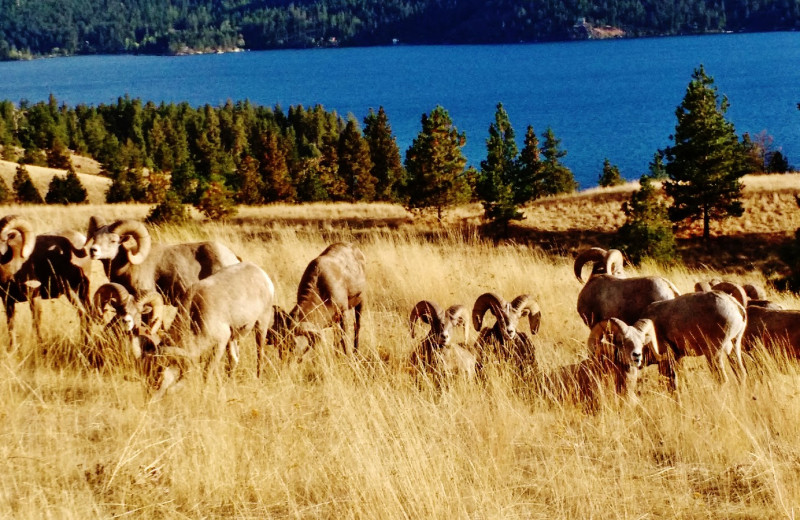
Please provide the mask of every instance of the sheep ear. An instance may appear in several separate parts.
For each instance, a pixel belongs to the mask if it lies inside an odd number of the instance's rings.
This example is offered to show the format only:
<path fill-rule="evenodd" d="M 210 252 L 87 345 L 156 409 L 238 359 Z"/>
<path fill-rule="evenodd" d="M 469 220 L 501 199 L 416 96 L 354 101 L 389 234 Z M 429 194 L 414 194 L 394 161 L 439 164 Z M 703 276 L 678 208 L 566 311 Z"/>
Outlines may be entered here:
<path fill-rule="evenodd" d="M 97 231 L 99 229 L 105 225 L 104 219 L 100 217 L 96 216 L 91 216 L 89 220 L 88 228 L 87 233 L 87 238 L 92 239 L 94 235 Z"/>

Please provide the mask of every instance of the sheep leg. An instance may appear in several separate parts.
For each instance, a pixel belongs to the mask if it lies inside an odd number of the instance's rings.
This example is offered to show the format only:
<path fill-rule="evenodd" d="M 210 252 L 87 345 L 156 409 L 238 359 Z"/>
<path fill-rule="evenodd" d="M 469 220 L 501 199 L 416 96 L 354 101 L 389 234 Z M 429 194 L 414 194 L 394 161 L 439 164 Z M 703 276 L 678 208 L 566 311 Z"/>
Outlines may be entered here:
<path fill-rule="evenodd" d="M 264 345 L 266 341 L 267 331 L 269 327 L 264 327 L 261 322 L 257 322 L 254 329 L 256 342 L 257 368 L 257 379 L 260 379 L 262 370 L 262 366 L 264 354 Z"/>
<path fill-rule="evenodd" d="M 725 384 L 729 380 L 725 369 L 725 365 L 727 361 L 727 354 L 724 348 L 719 348 L 715 355 L 706 354 L 707 360 L 712 373 L 720 384 Z"/>
<path fill-rule="evenodd" d="M 346 337 L 346 333 L 344 329 L 344 314 L 337 310 L 333 317 L 334 327 L 334 331 L 335 343 L 340 346 L 344 355 L 348 355 L 347 349 L 345 337 Z"/>
<path fill-rule="evenodd" d="M 220 364 L 221 360 L 227 349 L 229 342 L 229 338 L 216 338 L 216 347 L 206 363 L 204 378 L 207 382 L 211 373 L 215 371 L 216 367 Z"/>
<path fill-rule="evenodd" d="M 233 372 L 238 364 L 239 360 L 239 348 L 238 341 L 232 338 L 228 343 L 227 347 L 228 359 L 228 363 L 227 372 L 229 377 Z"/>
<path fill-rule="evenodd" d="M 358 304 L 354 306 L 354 352 L 358 351 L 359 344 L 359 340 L 361 324 L 361 319 L 363 306 L 363 302 L 359 302 Z"/>
<path fill-rule="evenodd" d="M 678 385 L 677 368 L 678 360 L 672 355 L 672 351 L 670 349 L 661 361 L 659 359 L 658 366 L 660 375 L 667 379 L 669 389 L 673 392 L 677 392 Z"/>
<path fill-rule="evenodd" d="M 41 343 L 42 340 L 41 335 L 42 302 L 41 297 L 36 296 L 29 298 L 29 304 L 30 308 L 36 336 L 37 342 Z"/>
<path fill-rule="evenodd" d="M 9 337 L 9 344 L 8 351 L 14 351 L 17 346 L 17 340 L 15 330 L 15 302 L 11 298 L 7 298 L 5 302 L 5 306 L 7 321 L 7 326 Z"/>

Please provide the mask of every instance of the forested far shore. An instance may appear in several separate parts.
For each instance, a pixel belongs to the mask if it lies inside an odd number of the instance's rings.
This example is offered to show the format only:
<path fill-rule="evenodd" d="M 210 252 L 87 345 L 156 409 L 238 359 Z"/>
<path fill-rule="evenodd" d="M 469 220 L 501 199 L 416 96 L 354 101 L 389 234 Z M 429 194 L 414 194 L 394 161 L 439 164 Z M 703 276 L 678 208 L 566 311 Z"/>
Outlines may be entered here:
<path fill-rule="evenodd" d="M 750 31 L 795 30 L 800 28 L 800 0 L 734 0 L 726 2 L 683 0 L 674 2 L 611 0 L 599 3 L 565 0 L 544 3 L 527 0 L 499 0 L 494 2 L 438 0 L 387 1 L 343 0 L 308 0 L 261 2 L 199 0 L 195 2 L 139 0 L 112 2 L 67 0 L 35 2 L 24 0 L 0 0 L 0 59 L 19 59 L 50 55 L 134 53 L 163 54 L 335 46 L 387 45 L 393 43 L 430 44 L 507 43 L 562 40 L 602 36 L 645 36 Z"/>

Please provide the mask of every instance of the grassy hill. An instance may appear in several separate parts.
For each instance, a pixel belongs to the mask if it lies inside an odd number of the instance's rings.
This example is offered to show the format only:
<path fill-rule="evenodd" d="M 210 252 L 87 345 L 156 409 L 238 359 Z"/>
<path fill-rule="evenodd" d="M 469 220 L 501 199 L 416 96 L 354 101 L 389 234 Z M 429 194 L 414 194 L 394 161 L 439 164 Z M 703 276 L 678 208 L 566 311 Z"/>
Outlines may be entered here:
<path fill-rule="evenodd" d="M 72 156 L 73 165 L 80 180 L 87 191 L 88 203 L 93 204 L 99 204 L 105 202 L 105 193 L 111 183 L 110 179 L 97 175 L 100 169 L 96 161 L 84 157 Z M 64 175 L 66 171 L 51 168 L 29 165 L 25 165 L 34 184 L 44 199 L 51 180 L 55 174 Z M 18 163 L 0 160 L 0 176 L 9 188 L 11 187 Z"/>

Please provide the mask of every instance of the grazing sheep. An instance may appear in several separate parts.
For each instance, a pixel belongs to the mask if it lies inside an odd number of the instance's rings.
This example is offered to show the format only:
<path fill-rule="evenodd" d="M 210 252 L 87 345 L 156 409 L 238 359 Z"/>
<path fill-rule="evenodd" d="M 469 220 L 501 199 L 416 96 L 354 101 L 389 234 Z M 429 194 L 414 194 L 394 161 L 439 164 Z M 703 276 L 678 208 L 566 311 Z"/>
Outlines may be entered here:
<path fill-rule="evenodd" d="M 41 321 L 40 299 L 50 299 L 65 295 L 78 311 L 83 334 L 88 334 L 88 310 L 90 306 L 88 273 L 91 267 L 91 260 L 84 250 L 85 237 L 79 233 L 72 231 L 36 235 L 27 219 L 14 215 L 10 215 L 0 219 L 0 293 L 3 297 L 12 349 L 16 344 L 14 325 L 15 303 L 29 301 L 37 338 L 41 337 L 40 325 Z"/>
<path fill-rule="evenodd" d="M 354 309 L 354 351 L 358 351 L 364 292 L 366 288 L 366 260 L 364 254 L 354 245 L 347 243 L 334 243 L 326 248 L 320 255 L 311 261 L 302 275 L 298 288 L 296 305 L 288 315 L 288 319 L 278 321 L 288 323 L 277 323 L 270 336 L 276 338 L 298 335 L 306 337 L 308 344 L 304 352 L 299 355 L 298 360 L 319 341 L 321 329 L 333 326 L 336 342 L 347 355 L 344 327 L 344 315 L 349 309 Z M 293 338 L 288 344 L 293 344 Z"/>
<path fill-rule="evenodd" d="M 226 350 L 233 369 L 238 362 L 238 340 L 255 329 L 257 349 L 257 378 L 261 375 L 264 345 L 267 332 L 272 325 L 273 315 L 274 286 L 268 275 L 259 267 L 249 262 L 243 262 L 225 267 L 212 275 L 193 284 L 189 289 L 185 303 L 181 308 L 162 346 L 157 349 L 156 354 L 166 357 L 169 363 L 162 370 L 155 397 L 160 397 L 181 377 L 184 370 L 183 363 L 174 361 L 187 361 L 193 364 L 199 362 L 201 357 L 208 355 L 205 371 L 206 377 L 216 368 Z"/>
<path fill-rule="evenodd" d="M 587 404 L 592 410 L 596 407 L 598 395 L 602 390 L 608 378 L 613 378 L 616 392 L 620 395 L 632 397 L 645 354 L 649 352 L 651 356 L 660 357 L 652 321 L 648 320 L 641 320 L 630 326 L 615 318 L 598 323 L 592 328 L 587 344 L 591 353 L 590 357 L 577 363 L 561 367 L 541 377 L 540 392 L 561 399 L 568 397 Z"/>
<path fill-rule="evenodd" d="M 697 282 L 695 285 L 695 292 L 707 292 L 711 290 L 718 290 L 728 293 L 743 305 L 747 307 L 754 306 L 770 309 L 781 310 L 782 306 L 767 299 L 766 294 L 763 289 L 752 284 L 745 284 L 744 286 L 731 282 L 713 279 L 709 282 Z"/>
<path fill-rule="evenodd" d="M 665 355 L 658 359 L 660 372 L 669 379 L 671 388 L 677 389 L 676 365 L 682 357 L 692 355 L 705 355 L 711 371 L 721 381 L 727 380 L 724 365 L 725 358 L 733 355 L 735 359 L 734 371 L 742 380 L 746 375 L 741 355 L 742 341 L 747 318 L 745 308 L 731 296 L 721 291 L 714 290 L 709 292 L 696 292 L 678 296 L 674 299 L 656 302 L 649 305 L 642 314 L 644 318 L 652 320 L 658 342 Z"/>
<path fill-rule="evenodd" d="M 487 348 L 491 350 L 501 359 L 513 360 L 521 371 L 526 366 L 536 368 L 535 350 L 531 339 L 523 332 L 518 332 L 517 327 L 520 319 L 527 316 L 529 324 L 531 335 L 537 334 L 541 320 L 541 312 L 538 306 L 528 294 L 517 296 L 511 303 L 507 302 L 499 295 L 490 292 L 480 295 L 473 306 L 472 315 L 472 322 L 475 329 L 479 334 L 476 345 L 483 351 Z M 487 310 L 494 315 L 496 322 L 492 327 L 482 328 L 483 321 Z"/>
<path fill-rule="evenodd" d="M 800 358 L 800 311 L 768 308 L 750 304 L 747 308 L 747 325 L 745 329 L 743 340 L 743 349 L 751 350 L 760 344 L 765 346 L 768 350 L 773 351 L 785 348 L 787 354 L 795 358 Z"/>
<path fill-rule="evenodd" d="M 424 370 L 429 370 L 436 374 L 443 375 L 459 374 L 468 379 L 474 379 L 476 374 L 477 358 L 472 352 L 459 345 L 451 344 L 452 333 L 458 329 L 463 329 L 465 345 L 468 341 L 468 310 L 462 305 L 454 305 L 443 311 L 441 307 L 434 302 L 424 300 L 417 303 L 411 313 L 409 320 L 411 338 L 415 337 L 415 324 L 420 320 L 424 323 L 430 325 L 430 330 L 412 354 L 411 361 L 412 366 Z"/>
<path fill-rule="evenodd" d="M 163 298 L 156 292 L 147 293 L 137 300 L 120 284 L 112 283 L 106 283 L 97 289 L 93 298 L 95 313 L 101 316 L 105 314 L 106 308 L 110 307 L 114 314 L 106 326 L 107 331 L 120 328 L 129 336 L 131 352 L 136 359 L 140 359 L 142 355 L 141 341 L 142 337 L 147 337 L 150 342 L 158 343 L 158 333 L 163 322 L 164 305 Z"/>
<path fill-rule="evenodd" d="M 577 310 L 583 321 L 591 328 L 598 322 L 616 317 L 626 323 L 633 323 L 641 317 L 644 309 L 652 302 L 672 299 L 679 295 L 677 288 L 667 279 L 656 276 L 629 278 L 624 278 L 622 253 L 614 248 L 608 251 L 601 248 L 594 247 L 580 253 L 574 263 L 574 274 L 582 284 L 582 268 L 587 263 L 592 262 L 592 274 L 579 294 L 577 302 Z"/>
<path fill-rule="evenodd" d="M 150 235 L 143 223 L 133 220 L 120 220 L 106 225 L 97 217 L 90 217 L 86 247 L 92 259 L 100 259 L 110 282 L 119 283 L 136 298 L 155 290 L 162 294 L 166 303 L 177 305 L 184 301 L 188 287 L 225 267 L 239 263 L 240 259 L 225 246 L 217 242 L 184 243 L 171 245 L 152 244 Z"/>

